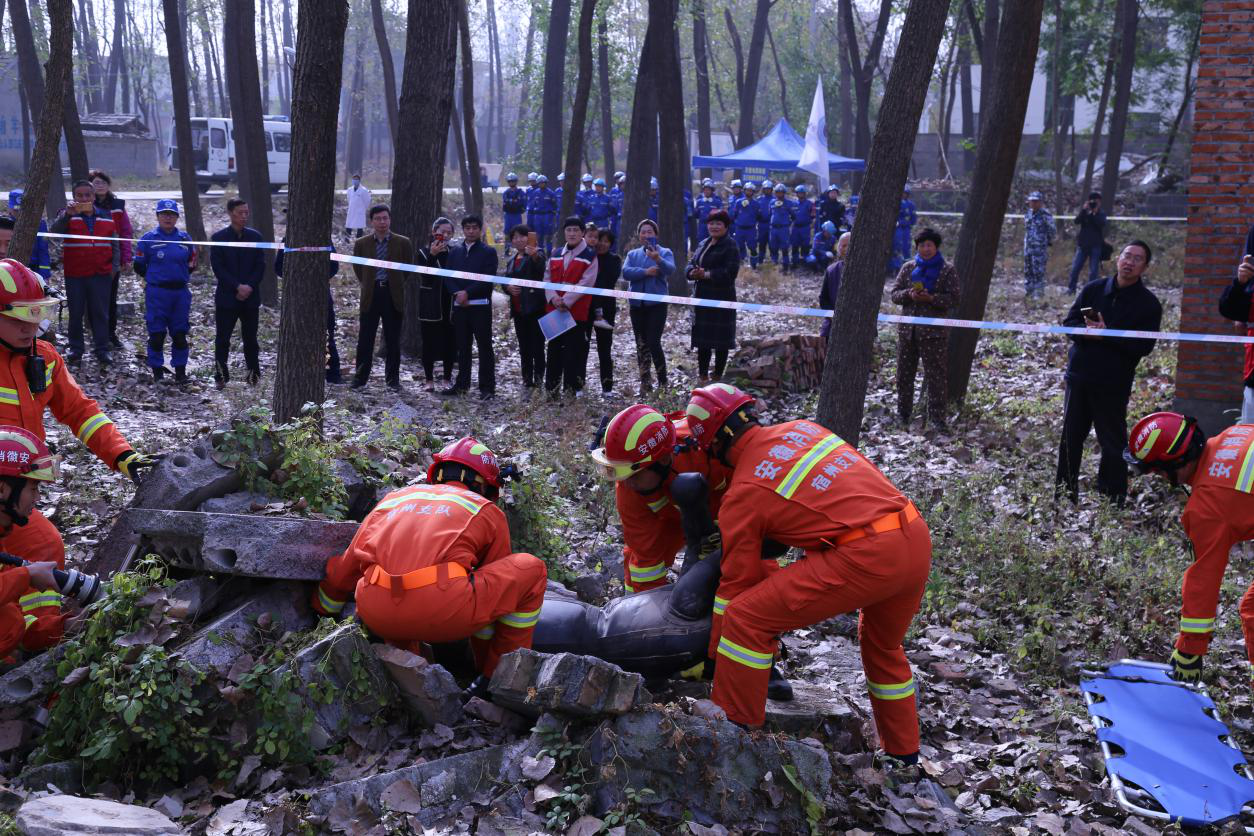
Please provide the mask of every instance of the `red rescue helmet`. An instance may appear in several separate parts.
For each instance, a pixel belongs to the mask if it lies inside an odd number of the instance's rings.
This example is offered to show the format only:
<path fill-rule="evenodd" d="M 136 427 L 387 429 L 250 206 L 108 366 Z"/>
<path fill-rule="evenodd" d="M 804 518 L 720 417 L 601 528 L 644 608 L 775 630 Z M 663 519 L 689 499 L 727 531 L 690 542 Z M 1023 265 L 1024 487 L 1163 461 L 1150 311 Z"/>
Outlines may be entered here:
<path fill-rule="evenodd" d="M 1156 469 L 1167 471 L 1175 471 L 1194 458 L 1205 444 L 1205 436 L 1194 418 L 1173 412 L 1162 411 L 1153 413 L 1141 419 L 1133 428 L 1123 455 L 1126 462 L 1141 473 Z"/>
<path fill-rule="evenodd" d="M 601 446 L 591 451 L 591 457 L 600 466 L 604 477 L 614 481 L 621 481 L 650 466 L 672 453 L 676 439 L 676 428 L 670 418 L 653 408 L 643 404 L 635 404 L 619 412 L 606 424 Z"/>
<path fill-rule="evenodd" d="M 39 275 L 16 259 L 6 258 L 0 261 L 0 314 L 25 322 L 37 324 L 51 318 L 51 314 L 57 304 L 57 300 L 48 296 L 45 285 Z"/>
<path fill-rule="evenodd" d="M 744 408 L 755 403 L 755 398 L 733 386 L 723 383 L 713 383 L 693 391 L 686 409 L 689 427 L 698 445 L 707 451 L 718 436 L 723 435 L 732 438 L 742 425 L 753 419 L 750 411 Z"/>
<path fill-rule="evenodd" d="M 0 477 L 11 477 L 50 482 L 56 480 L 58 470 L 56 461 L 44 441 L 26 429 L 15 426 L 0 426 Z"/>
<path fill-rule="evenodd" d="M 427 473 L 427 481 L 432 484 L 453 481 L 461 482 L 494 501 L 498 498 L 501 485 L 501 470 L 495 454 L 486 446 L 471 437 L 465 437 L 447 445 L 435 455 Z"/>

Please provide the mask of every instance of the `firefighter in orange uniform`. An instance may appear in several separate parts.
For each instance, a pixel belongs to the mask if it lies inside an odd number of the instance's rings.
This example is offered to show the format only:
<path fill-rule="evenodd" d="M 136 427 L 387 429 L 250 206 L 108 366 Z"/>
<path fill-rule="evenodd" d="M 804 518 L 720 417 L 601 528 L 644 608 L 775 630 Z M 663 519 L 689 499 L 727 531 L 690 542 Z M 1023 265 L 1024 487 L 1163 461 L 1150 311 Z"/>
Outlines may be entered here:
<path fill-rule="evenodd" d="M 590 453 L 605 477 L 616 482 L 616 504 L 623 530 L 624 586 L 628 594 L 666 585 L 668 569 L 685 543 L 680 513 L 670 495 L 670 487 L 676 476 L 682 473 L 697 472 L 706 478 L 711 517 L 717 519 L 722 497 L 729 483 L 730 471 L 692 443 L 686 417 L 681 413 L 666 415 L 646 405 L 634 404 L 616 414 L 605 427 L 601 445 Z"/>
<path fill-rule="evenodd" d="M 1203 659 L 1213 634 L 1219 593 L 1231 548 L 1239 542 L 1254 540 L 1254 424 L 1236 424 L 1209 441 L 1194 419 L 1174 412 L 1156 412 L 1140 420 L 1132 430 L 1124 458 L 1138 473 L 1160 473 L 1174 485 L 1190 485 L 1192 490 L 1181 519 L 1195 559 L 1183 576 L 1180 630 L 1170 661 L 1175 679 L 1192 683 L 1200 680 Z M 1241 599 L 1239 611 L 1248 657 L 1254 667 L 1254 584 Z"/>
<path fill-rule="evenodd" d="M 90 450 L 109 466 L 137 481 L 142 471 L 156 463 L 152 458 L 136 453 L 95 401 L 85 395 L 51 343 L 36 339 L 42 323 L 54 317 L 58 300 L 48 297 L 40 277 L 24 265 L 10 258 L 0 260 L 0 424 L 19 426 L 44 441 L 44 412 L 49 409 L 57 420 L 71 429 Z M 64 568 L 64 543 L 57 529 L 36 509 L 26 524 L 0 536 L 0 549 L 33 562 L 55 562 L 58 568 Z M 47 647 L 60 639 L 60 596 L 54 592 L 39 596 L 46 603 L 33 612 L 41 623 L 36 631 L 28 631 L 27 638 L 41 633 Z"/>
<path fill-rule="evenodd" d="M 15 649 L 40 650 L 56 642 L 62 631 L 62 618 L 59 612 L 60 594 L 52 573 L 59 565 L 47 559 L 19 567 L 6 566 L 0 569 L 0 659 L 8 660 Z M 46 445 L 34 434 L 19 427 L 0 425 L 0 535 L 7 538 L 14 529 L 20 530 L 26 526 L 34 513 L 39 494 L 40 483 L 54 481 L 56 477 L 55 462 Z M 45 610 L 42 621 L 35 614 Z"/>
<path fill-rule="evenodd" d="M 880 741 L 887 755 L 906 763 L 918 762 L 919 734 L 914 681 L 901 644 L 923 594 L 930 566 L 931 544 L 928 528 L 911 502 L 850 445 L 812 421 L 794 421 L 765 427 L 757 424 L 752 397 L 727 384 L 716 383 L 694 391 L 687 409 L 689 427 L 700 444 L 733 469 L 732 482 L 724 497 L 719 519 L 723 542 L 722 577 L 715 603 L 710 651 L 716 662 L 712 699 L 735 723 L 754 728 L 764 723 L 767 682 L 779 634 L 857 609 L 861 611 L 859 630 L 862 658 Z M 805 558 L 768 575 L 760 556 L 766 537 L 805 550 Z"/>
<path fill-rule="evenodd" d="M 501 470 L 492 451 L 472 438 L 462 438 L 436 454 L 424 482 L 389 493 L 366 517 L 346 552 L 329 560 L 325 577 L 313 595 L 313 608 L 322 615 L 337 616 L 350 596 L 355 596 L 358 615 L 370 630 L 392 644 L 421 654 L 421 644 L 451 642 L 469 638 L 480 675 L 472 686 L 472 693 L 482 694 L 502 655 L 519 648 L 529 648 L 543 601 L 547 578 L 544 562 L 528 553 L 511 553 L 509 526 L 496 502 L 501 484 Z"/>

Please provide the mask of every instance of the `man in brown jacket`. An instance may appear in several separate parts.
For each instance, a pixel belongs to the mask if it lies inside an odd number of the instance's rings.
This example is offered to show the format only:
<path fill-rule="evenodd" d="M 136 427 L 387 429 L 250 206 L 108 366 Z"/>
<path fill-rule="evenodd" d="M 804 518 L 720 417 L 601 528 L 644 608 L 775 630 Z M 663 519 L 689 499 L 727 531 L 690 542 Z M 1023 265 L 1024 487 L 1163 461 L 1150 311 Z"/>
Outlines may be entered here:
<path fill-rule="evenodd" d="M 935 428 L 942 430 L 946 429 L 945 412 L 947 397 L 947 355 L 948 329 L 944 327 L 902 324 L 899 328 L 897 373 L 898 391 L 898 413 L 903 423 L 909 423 L 914 403 L 914 387 L 920 356 L 924 367 L 924 382 L 928 392 L 927 419 Z M 924 228 L 914 239 L 917 255 L 900 268 L 891 292 L 891 301 L 902 306 L 902 315 L 922 317 L 943 317 L 958 304 L 960 296 L 960 280 L 954 267 L 944 259 L 939 250 L 942 242 L 941 234 L 930 228 Z"/>
<path fill-rule="evenodd" d="M 400 388 L 400 344 L 403 309 L 403 272 L 355 264 L 353 268 L 360 285 L 360 325 L 354 378 L 351 385 L 355 390 L 364 387 L 369 380 L 378 325 L 382 321 L 386 351 L 385 368 L 386 386 L 398 392 Z M 372 234 L 356 239 L 352 255 L 409 264 L 414 262 L 414 251 L 410 239 L 390 231 L 390 207 L 378 203 L 367 212 Z"/>

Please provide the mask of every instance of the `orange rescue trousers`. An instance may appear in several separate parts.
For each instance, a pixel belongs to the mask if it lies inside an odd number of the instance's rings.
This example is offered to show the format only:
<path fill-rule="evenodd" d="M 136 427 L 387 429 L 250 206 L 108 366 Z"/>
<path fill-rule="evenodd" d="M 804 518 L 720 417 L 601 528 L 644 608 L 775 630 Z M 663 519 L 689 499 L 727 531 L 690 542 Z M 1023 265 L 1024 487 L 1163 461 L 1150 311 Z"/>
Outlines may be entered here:
<path fill-rule="evenodd" d="M 435 583 L 415 589 L 403 589 L 369 582 L 374 570 L 367 571 L 356 586 L 357 612 L 362 621 L 376 634 L 391 644 L 419 653 L 422 642 L 443 643 L 469 638 L 477 667 L 484 675 L 491 676 L 502 655 L 519 648 L 530 648 L 534 627 L 538 621 L 546 586 L 546 567 L 540 559 L 529 554 L 515 552 L 476 569 L 470 576 L 462 576 L 455 570 L 450 576 L 448 563 L 435 564 L 439 573 Z"/>
<path fill-rule="evenodd" d="M 17 602 L 0 605 L 0 658 L 6 657 L 19 646 L 25 650 L 43 650 L 59 642 L 63 633 L 64 617 L 61 610 L 62 596 L 55 589 L 43 591 L 27 587 Z M 30 562 L 55 562 L 59 568 L 64 568 L 64 544 L 58 530 L 36 509 L 25 526 L 14 526 L 6 536 L 0 537 L 0 550 L 22 558 Z"/>
<path fill-rule="evenodd" d="M 831 549 L 813 551 L 731 600 L 724 610 L 712 698 L 734 722 L 751 727 L 764 723 L 767 685 L 779 634 L 855 610 L 861 610 L 859 630 L 862 659 L 876 725 L 884 750 L 890 755 L 910 755 L 919 751 L 919 731 L 914 682 L 902 642 L 922 598 L 930 569 L 931 542 L 928 527 L 920 516 L 904 528 L 868 536 Z"/>

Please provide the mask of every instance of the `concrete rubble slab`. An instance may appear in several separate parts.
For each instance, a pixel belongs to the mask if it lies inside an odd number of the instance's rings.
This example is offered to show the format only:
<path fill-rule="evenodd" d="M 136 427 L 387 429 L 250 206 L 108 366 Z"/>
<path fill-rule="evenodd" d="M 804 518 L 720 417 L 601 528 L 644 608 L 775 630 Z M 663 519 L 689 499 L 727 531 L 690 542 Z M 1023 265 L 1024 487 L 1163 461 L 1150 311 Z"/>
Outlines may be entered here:
<path fill-rule="evenodd" d="M 242 488 L 242 475 L 235 469 L 220 465 L 211 458 L 212 444 L 209 436 L 200 436 L 188 448 L 168 455 L 146 474 L 136 492 L 132 507 L 167 509 L 189 511 L 198 507 L 206 500 L 238 491 Z"/>
<path fill-rule="evenodd" d="M 291 582 L 278 582 L 263 586 L 244 602 L 204 626 L 190 639 L 175 651 L 177 655 L 200 670 L 213 670 L 223 677 L 229 672 L 233 664 L 246 652 L 249 645 L 258 639 L 263 630 L 288 631 L 299 631 L 311 628 L 318 620 L 308 605 L 308 589 L 302 584 Z"/>
<path fill-rule="evenodd" d="M 837 730 L 859 729 L 864 718 L 852 708 L 842 695 L 823 686 L 801 681 L 793 681 L 794 700 L 786 702 L 767 700 L 766 721 L 771 728 L 792 734 L 804 736 L 818 729 L 827 721 L 831 721 Z"/>
<path fill-rule="evenodd" d="M 357 623 L 349 622 L 342 625 L 324 638 L 300 651 L 290 663 L 298 678 L 305 683 L 323 685 L 330 684 L 334 690 L 334 698 L 329 702 L 318 701 L 306 692 L 306 701 L 316 723 L 330 740 L 343 739 L 351 726 L 367 724 L 396 699 L 395 689 L 385 667 L 376 657 L 370 643 Z"/>
<path fill-rule="evenodd" d="M 182 829 L 163 814 L 150 808 L 99 799 L 64 795 L 51 795 L 26 801 L 17 813 L 16 822 L 19 831 L 26 836 L 92 836 L 96 834 L 125 834 L 129 836 L 161 836 L 181 833 Z"/>
<path fill-rule="evenodd" d="M 131 508 L 126 513 L 126 522 L 141 538 L 141 544 L 147 551 L 161 555 L 175 567 L 205 572 L 291 580 L 317 581 L 323 579 L 326 561 L 334 555 L 343 552 L 356 533 L 359 524 L 297 517 L 274 517 Z"/>
<path fill-rule="evenodd" d="M 29 766 L 18 775 L 17 783 L 29 790 L 38 792 L 51 791 L 62 793 L 75 793 L 83 791 L 82 776 L 82 763 L 77 761 L 58 761 L 52 763 Z"/>
<path fill-rule="evenodd" d="M 384 644 L 375 644 L 373 652 L 396 687 L 407 706 L 419 715 L 426 726 L 432 727 L 438 724 L 454 725 L 462 718 L 462 691 L 453 677 L 443 666 L 431 663 L 422 657 L 403 649 Z"/>
<path fill-rule="evenodd" d="M 61 679 L 57 674 L 57 666 L 63 654 L 63 648 L 53 648 L 4 673 L 0 678 L 0 709 L 15 707 L 26 707 L 43 700 L 52 690 Z"/>
<path fill-rule="evenodd" d="M 488 686 L 494 702 L 526 716 L 537 717 L 545 711 L 585 717 L 623 714 L 648 701 L 649 697 L 640 674 L 625 672 L 618 666 L 595 657 L 564 653 L 551 655 L 521 648 L 503 656 Z"/>

